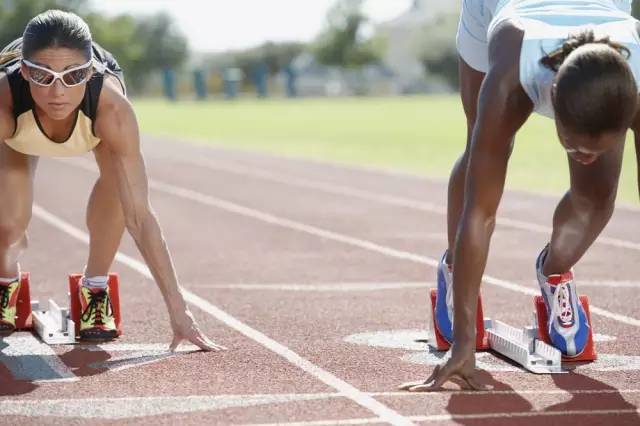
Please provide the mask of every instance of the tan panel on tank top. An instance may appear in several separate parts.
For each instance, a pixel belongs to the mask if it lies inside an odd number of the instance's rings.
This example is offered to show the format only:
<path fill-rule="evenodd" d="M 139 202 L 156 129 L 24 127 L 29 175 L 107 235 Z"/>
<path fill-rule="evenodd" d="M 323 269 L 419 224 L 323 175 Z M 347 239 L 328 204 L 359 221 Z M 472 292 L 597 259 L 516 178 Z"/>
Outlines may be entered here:
<path fill-rule="evenodd" d="M 12 148 L 17 151 L 28 155 L 58 157 L 80 155 L 92 150 L 100 143 L 100 139 L 93 135 L 92 130 L 92 122 L 82 111 L 78 111 L 78 117 L 73 131 L 68 140 L 62 143 L 57 143 L 49 139 L 40 129 L 34 117 L 33 110 L 29 110 L 20 115 L 17 120 L 16 131 L 12 137 L 5 141 Z"/>

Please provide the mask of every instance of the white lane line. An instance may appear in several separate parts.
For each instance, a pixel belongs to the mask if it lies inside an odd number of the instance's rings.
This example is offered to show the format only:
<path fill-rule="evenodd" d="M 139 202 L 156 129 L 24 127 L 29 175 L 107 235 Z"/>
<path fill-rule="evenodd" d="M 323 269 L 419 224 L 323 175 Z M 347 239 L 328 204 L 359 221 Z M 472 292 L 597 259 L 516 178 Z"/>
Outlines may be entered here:
<path fill-rule="evenodd" d="M 55 351 L 48 345 L 42 342 L 30 333 L 14 333 L 16 334 L 0 339 L 0 364 L 4 364 L 8 368 L 15 380 L 22 380 L 36 383 L 77 381 L 78 379 L 70 368 L 65 365 L 59 358 Z"/>
<path fill-rule="evenodd" d="M 292 220 L 280 217 L 195 191 L 162 182 L 151 180 L 150 185 L 153 189 L 205 205 L 214 207 L 244 216 L 259 220 L 263 222 L 315 236 L 357 247 L 391 257 L 426 265 L 436 268 L 439 262 L 437 259 L 380 245 L 370 241 L 356 238 Z M 492 285 L 517 292 L 532 296 L 538 295 L 540 291 L 508 281 L 499 279 L 488 275 L 483 275 L 483 282 Z M 633 326 L 640 327 L 640 320 L 612 312 L 590 305 L 591 312 Z"/>
<path fill-rule="evenodd" d="M 231 147 L 221 142 L 208 139 L 183 137 L 178 138 L 165 135 L 144 134 L 145 137 L 151 137 L 178 146 L 184 143 L 200 148 L 204 148 L 211 151 L 215 156 L 216 151 L 250 156 L 270 160 L 281 160 L 303 164 L 309 164 L 327 168 L 332 168 L 350 172 L 362 172 L 379 175 L 424 182 L 428 182 L 446 186 L 448 182 L 446 178 L 436 178 L 388 167 L 348 163 L 333 161 L 326 159 L 312 158 L 307 156 L 261 151 L 249 148 Z M 513 190 L 521 193 L 525 192 L 540 198 L 551 199 L 557 199 L 557 194 L 534 192 L 528 192 L 520 190 Z M 631 212 L 640 212 L 639 208 L 635 204 L 619 203 L 616 208 Z"/>
<path fill-rule="evenodd" d="M 622 280 L 618 281 L 612 280 L 600 280 L 602 281 L 594 280 L 585 280 L 581 279 L 577 282 L 579 287 L 597 287 L 620 288 L 633 288 L 635 289 L 640 288 L 640 281 L 630 281 Z"/>
<path fill-rule="evenodd" d="M 209 206 L 254 219 L 277 226 L 357 247 L 398 259 L 409 261 L 430 266 L 437 268 L 438 260 L 430 257 L 396 249 L 374 243 L 370 241 L 356 238 L 292 220 L 280 217 L 219 198 L 174 185 L 150 179 L 149 184 L 152 189 Z M 483 282 L 495 286 L 532 296 L 538 295 L 540 291 L 505 280 L 503 280 L 487 275 L 483 275 Z M 591 312 L 610 319 L 640 328 L 640 320 L 627 316 L 615 313 L 590 305 Z M 78 164 L 80 168 L 95 171 L 95 167 L 88 165 L 86 161 L 82 162 L 75 161 L 70 164 Z"/>
<path fill-rule="evenodd" d="M 101 344 L 81 344 L 76 346 L 76 349 L 91 351 L 122 352 L 145 352 L 152 351 L 159 354 L 164 353 L 170 353 L 168 343 L 149 343 L 143 344 L 121 343 L 103 343 Z M 182 344 L 177 348 L 176 352 L 184 352 L 197 351 L 200 349 L 196 346 L 191 344 Z"/>
<path fill-rule="evenodd" d="M 471 420 L 506 419 L 513 419 L 539 417 L 584 416 L 601 416 L 631 414 L 640 414 L 640 409 L 613 409 L 609 410 L 582 410 L 548 411 L 512 412 L 497 413 L 467 414 L 418 415 L 409 417 L 412 421 L 419 422 L 437 422 Z M 325 420 L 304 422 L 245 424 L 241 426 L 333 426 L 375 424 L 379 423 L 379 420 L 374 418 L 353 418 L 355 419 L 332 420 Z"/>
<path fill-rule="evenodd" d="M 579 288 L 587 287 L 606 288 L 628 288 L 635 289 L 640 288 L 640 281 L 618 280 L 586 280 L 579 278 L 577 282 Z M 532 284 L 538 285 L 537 280 L 531 280 Z"/>
<path fill-rule="evenodd" d="M 163 396 L 141 397 L 69 399 L 27 400 L 22 399 L 14 400 L 0 400 L 0 412 L 5 416 L 9 415 L 33 417 L 51 417 L 116 420 L 156 416 L 219 410 L 231 408 L 241 408 L 262 405 L 302 401 L 325 400 L 331 398 L 342 398 L 342 394 L 275 394 L 273 395 L 223 395 Z"/>
<path fill-rule="evenodd" d="M 289 361 L 297 367 L 313 376 L 365 408 L 377 415 L 379 419 L 395 425 L 412 425 L 413 423 L 397 412 L 376 400 L 370 396 L 325 370 L 307 360 L 285 346 L 243 323 L 217 307 L 188 290 L 182 288 L 185 299 L 224 323 Z M 35 203 L 33 209 L 33 214 L 71 236 L 85 243 L 89 242 L 89 235 L 54 215 Z M 153 278 L 147 266 L 141 262 L 118 251 L 115 259 L 153 281 Z"/>
<path fill-rule="evenodd" d="M 277 291 L 311 292 L 370 292 L 382 290 L 413 289 L 426 289 L 430 287 L 435 287 L 435 283 L 419 282 L 390 282 L 388 283 L 355 283 L 299 284 L 188 284 L 189 288 L 225 289 L 238 290 Z"/>
<path fill-rule="evenodd" d="M 186 161 L 186 163 L 212 170 L 256 178 L 283 185 L 320 191 L 327 193 L 362 199 L 369 201 L 443 215 L 446 215 L 446 207 L 438 204 L 424 202 L 408 198 L 360 189 L 348 186 L 329 183 L 316 180 L 301 178 L 296 176 L 259 170 L 239 165 L 219 164 L 210 160 L 195 159 Z M 514 219 L 498 217 L 497 221 L 498 225 L 526 231 L 545 234 L 550 236 L 552 231 L 551 227 Z M 601 236 L 596 240 L 597 244 L 640 251 L 640 243 L 609 237 Z"/>
<path fill-rule="evenodd" d="M 15 415 L 31 417 L 51 417 L 97 419 L 108 419 L 113 420 L 220 410 L 231 408 L 243 408 L 255 406 L 310 401 L 321 401 L 346 398 L 342 393 L 299 393 L 297 394 L 248 394 L 167 396 L 103 398 L 43 399 L 34 400 L 16 399 L 4 399 L 0 401 L 0 412 L 6 415 Z M 584 395 L 600 396 L 605 395 L 631 395 L 640 393 L 640 389 L 615 390 L 606 389 L 602 390 L 560 390 L 538 391 L 533 390 L 517 391 L 510 390 L 500 391 L 453 391 L 429 393 L 389 392 L 367 393 L 372 397 L 404 398 L 438 400 L 447 400 L 453 396 L 471 396 L 475 398 L 485 396 L 520 396 L 568 398 Z M 615 414 L 634 413 L 634 410 L 622 410 L 578 411 L 535 411 L 515 413 L 493 413 L 471 414 L 464 418 L 473 419 L 509 417 L 524 417 L 554 415 L 590 414 Z M 380 418 L 325 420 L 297 423 L 283 423 L 288 425 L 297 424 L 311 425 L 320 424 L 357 424 L 380 423 Z M 410 416 L 414 421 L 435 421 L 445 416 L 454 416 L 446 420 L 460 419 L 459 415 L 444 414 L 427 416 Z M 91 410 L 82 409 L 88 406 L 96 408 Z"/>

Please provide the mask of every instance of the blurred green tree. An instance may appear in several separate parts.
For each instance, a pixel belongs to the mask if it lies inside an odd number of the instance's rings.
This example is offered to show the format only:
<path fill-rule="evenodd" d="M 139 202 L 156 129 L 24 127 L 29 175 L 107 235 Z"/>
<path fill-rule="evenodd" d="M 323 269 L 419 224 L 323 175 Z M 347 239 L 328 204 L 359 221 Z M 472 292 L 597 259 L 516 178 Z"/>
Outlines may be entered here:
<path fill-rule="evenodd" d="M 88 2 L 85 0 L 32 0 L 26 1 L 22 0 L 3 0 L 0 4 L 0 49 L 23 34 L 24 29 L 29 20 L 38 14 L 49 9 L 55 9 L 70 10 L 80 14 L 86 13 L 88 9 Z"/>
<path fill-rule="evenodd" d="M 22 35 L 25 26 L 32 17 L 46 10 L 56 8 L 75 12 L 86 20 L 92 32 L 93 39 L 114 55 L 125 72 L 128 89 L 135 93 L 143 90 L 151 72 L 167 67 L 180 68 L 185 63 L 189 53 L 186 37 L 181 33 L 170 16 L 164 12 L 153 15 L 138 17 L 123 15 L 109 17 L 91 10 L 89 0 L 3 0 L 0 4 L 0 48 Z"/>
<path fill-rule="evenodd" d="M 458 71 L 458 54 L 455 44 L 455 40 L 458 23 L 458 15 L 450 14 L 438 17 L 435 21 L 431 22 L 422 29 L 421 38 L 422 42 L 419 48 L 421 61 L 425 70 L 428 75 L 435 76 L 443 80 L 456 90 L 459 86 Z"/>
<path fill-rule="evenodd" d="M 335 66 L 357 68 L 378 61 L 380 57 L 380 47 L 374 38 L 370 37 L 368 33 L 369 27 L 369 21 L 362 11 L 363 0 L 340 0 L 331 8 L 327 16 L 327 27 L 318 38 L 313 49 L 317 60 L 322 64 Z"/>
<path fill-rule="evenodd" d="M 186 61 L 189 54 L 187 41 L 168 14 L 162 12 L 157 14 L 135 18 L 129 15 L 123 15 L 107 18 L 97 13 L 88 13 L 85 17 L 91 29 L 94 40 L 111 52 L 118 61 L 125 73 L 128 89 L 134 93 L 143 91 L 151 73 L 166 67 L 180 69 Z"/>

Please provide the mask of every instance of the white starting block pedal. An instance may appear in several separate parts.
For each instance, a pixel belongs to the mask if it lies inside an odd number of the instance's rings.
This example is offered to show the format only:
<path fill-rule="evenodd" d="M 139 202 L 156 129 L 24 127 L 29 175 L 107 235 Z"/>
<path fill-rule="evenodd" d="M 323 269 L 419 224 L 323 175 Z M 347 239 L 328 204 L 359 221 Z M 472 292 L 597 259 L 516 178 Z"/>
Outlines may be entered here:
<path fill-rule="evenodd" d="M 539 339 L 537 326 L 527 327 L 520 329 L 516 328 L 497 320 L 486 320 L 488 339 L 490 349 L 497 352 L 520 365 L 529 371 L 538 374 L 544 374 L 567 373 L 562 368 L 561 364 L 562 360 L 561 351 Z"/>
<path fill-rule="evenodd" d="M 39 310 L 39 303 L 35 301 L 31 303 L 33 320 L 33 327 L 40 338 L 47 344 L 72 344 L 76 343 L 75 336 L 75 322 L 70 318 L 68 308 L 61 308 L 51 299 L 49 299 L 49 305 L 46 311 Z"/>

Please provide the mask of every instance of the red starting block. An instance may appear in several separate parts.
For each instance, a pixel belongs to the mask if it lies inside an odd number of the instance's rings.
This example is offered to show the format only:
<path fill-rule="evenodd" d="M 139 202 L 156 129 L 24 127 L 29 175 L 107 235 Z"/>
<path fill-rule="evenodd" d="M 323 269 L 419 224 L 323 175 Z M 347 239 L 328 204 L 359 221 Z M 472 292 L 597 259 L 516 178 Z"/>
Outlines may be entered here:
<path fill-rule="evenodd" d="M 485 329 L 485 324 L 481 297 L 479 294 L 477 305 L 476 328 L 476 350 L 485 350 L 489 349 L 488 336 Z M 449 342 L 445 339 L 439 330 L 435 318 L 435 312 L 437 291 L 434 287 L 430 291 L 433 335 L 435 335 L 435 342 L 437 350 L 443 351 L 444 350 L 448 350 L 450 346 Z"/>
<path fill-rule="evenodd" d="M 80 328 L 81 305 L 78 293 L 81 282 L 82 274 L 69 274 L 70 315 L 75 324 L 75 334 L 77 338 L 79 336 Z M 115 323 L 118 330 L 118 336 L 122 335 L 121 316 L 119 300 L 119 279 L 117 274 L 111 273 L 108 280 L 109 294 L 114 314 Z"/>
<path fill-rule="evenodd" d="M 592 361 L 597 359 L 593 338 L 588 297 L 586 296 L 579 296 L 580 301 L 585 311 L 589 325 L 589 333 L 587 345 L 580 355 L 573 357 L 562 356 L 562 362 L 569 362 Z M 551 340 L 548 333 L 548 319 L 546 307 L 542 296 L 535 296 L 534 300 L 536 312 L 538 334 L 538 338 L 551 346 Z"/>
<path fill-rule="evenodd" d="M 20 285 L 18 292 L 18 298 L 16 308 L 16 329 L 21 330 L 27 330 L 33 328 L 32 317 L 32 310 L 30 294 L 30 276 L 28 272 L 21 272 Z"/>

